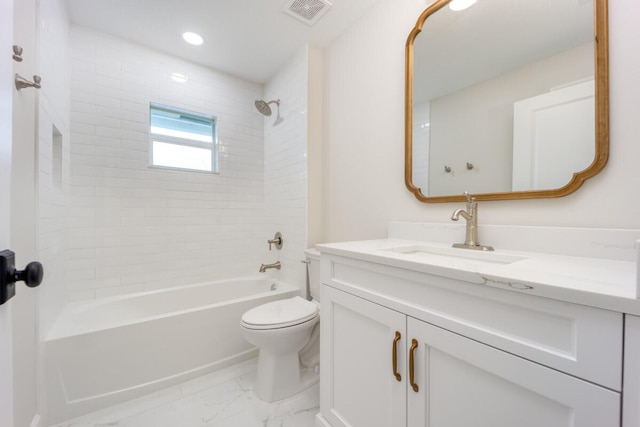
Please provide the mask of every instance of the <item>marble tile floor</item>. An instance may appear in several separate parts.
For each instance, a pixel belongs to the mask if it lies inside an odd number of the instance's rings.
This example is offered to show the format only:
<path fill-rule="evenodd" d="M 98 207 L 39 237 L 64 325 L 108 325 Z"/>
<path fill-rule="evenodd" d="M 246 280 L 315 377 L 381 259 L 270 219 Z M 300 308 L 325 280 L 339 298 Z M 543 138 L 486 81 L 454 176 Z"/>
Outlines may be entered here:
<path fill-rule="evenodd" d="M 315 416 L 319 409 L 319 388 L 317 384 L 294 396 L 272 403 L 263 402 L 256 397 L 252 390 L 258 359 L 253 359 L 207 375 L 128 402 L 89 414 L 76 419 L 57 424 L 51 427 L 253 427 L 315 427 Z"/>

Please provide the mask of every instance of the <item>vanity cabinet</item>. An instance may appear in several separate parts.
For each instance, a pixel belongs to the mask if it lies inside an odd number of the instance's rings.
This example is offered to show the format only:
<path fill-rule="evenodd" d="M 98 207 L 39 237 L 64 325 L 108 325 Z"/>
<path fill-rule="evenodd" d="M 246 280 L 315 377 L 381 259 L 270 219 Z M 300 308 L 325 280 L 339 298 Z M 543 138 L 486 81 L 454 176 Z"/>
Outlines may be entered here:
<path fill-rule="evenodd" d="M 611 427 L 620 426 L 622 354 L 622 314 L 552 301 L 489 288 L 478 293 L 479 286 L 443 281 L 434 276 L 409 273 L 400 270 L 339 257 L 323 255 L 321 354 L 321 409 L 318 419 L 319 425 L 338 427 L 467 427 L 540 427 Z M 544 345 L 547 332 L 564 324 L 568 325 L 566 337 L 570 347 L 561 352 L 562 331 Z M 537 324 L 526 324 L 526 299 L 536 312 L 548 315 L 547 319 L 539 318 Z M 490 301 L 500 301 L 507 308 L 490 314 Z M 506 324 L 502 328 L 491 320 L 495 317 Z M 457 304 L 448 305 L 447 298 L 457 297 Z M 597 319 L 598 326 L 589 321 L 590 317 Z M 609 373 L 606 364 L 614 364 Z M 523 310 L 515 310 L 523 302 Z"/>

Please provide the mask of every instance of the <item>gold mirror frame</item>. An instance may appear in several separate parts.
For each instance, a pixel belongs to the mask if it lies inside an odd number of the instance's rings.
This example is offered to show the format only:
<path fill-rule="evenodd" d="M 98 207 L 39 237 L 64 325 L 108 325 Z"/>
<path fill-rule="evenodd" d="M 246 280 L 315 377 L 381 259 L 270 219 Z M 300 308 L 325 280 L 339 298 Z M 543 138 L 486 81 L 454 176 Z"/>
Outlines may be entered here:
<path fill-rule="evenodd" d="M 593 177 L 603 169 L 607 162 L 609 154 L 609 97 L 608 44 L 608 0 L 594 0 L 595 102 L 595 157 L 591 165 L 582 171 L 574 173 L 569 183 L 559 189 L 472 194 L 478 200 L 507 200 L 563 197 L 575 191 L 589 178 Z M 462 202 L 466 200 L 464 195 L 439 196 L 429 197 L 424 195 L 419 187 L 415 186 L 412 181 L 413 172 L 412 145 L 413 101 L 413 46 L 416 36 L 420 33 L 427 18 L 448 4 L 451 0 L 437 0 L 422 13 L 418 19 L 406 42 L 405 109 L 405 184 L 418 200 L 425 202 Z"/>

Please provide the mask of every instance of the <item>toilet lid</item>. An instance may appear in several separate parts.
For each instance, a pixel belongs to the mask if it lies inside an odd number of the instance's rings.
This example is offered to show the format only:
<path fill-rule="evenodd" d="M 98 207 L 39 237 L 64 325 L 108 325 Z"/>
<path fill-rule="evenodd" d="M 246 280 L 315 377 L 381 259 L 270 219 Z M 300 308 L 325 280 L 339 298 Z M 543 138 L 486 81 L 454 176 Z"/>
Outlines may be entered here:
<path fill-rule="evenodd" d="M 316 305 L 298 296 L 292 298 L 270 302 L 251 309 L 244 313 L 242 317 L 242 323 L 250 328 L 262 329 L 275 328 L 281 328 L 302 323 L 312 319 L 318 315 L 318 309 Z"/>

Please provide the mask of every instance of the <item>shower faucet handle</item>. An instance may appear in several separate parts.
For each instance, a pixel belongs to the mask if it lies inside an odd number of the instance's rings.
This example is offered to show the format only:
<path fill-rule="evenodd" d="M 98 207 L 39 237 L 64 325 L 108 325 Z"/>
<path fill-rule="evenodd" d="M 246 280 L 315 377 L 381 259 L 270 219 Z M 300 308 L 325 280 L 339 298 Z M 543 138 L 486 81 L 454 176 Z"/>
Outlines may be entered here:
<path fill-rule="evenodd" d="M 277 250 L 281 250 L 282 249 L 283 241 L 282 235 L 280 232 L 276 232 L 276 233 L 273 239 L 268 240 L 269 248 L 269 250 L 272 250 L 272 244 L 275 245 L 275 246 Z"/>

